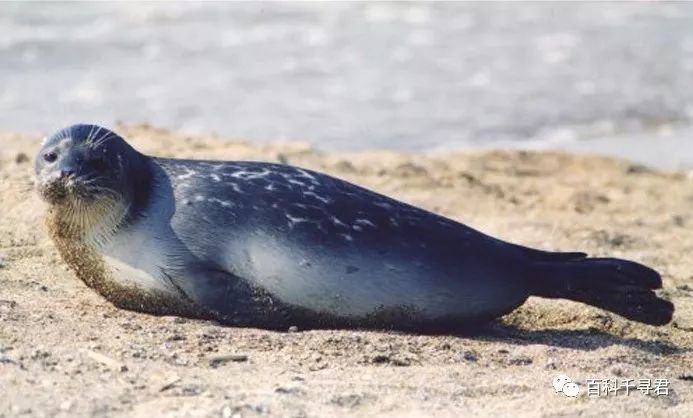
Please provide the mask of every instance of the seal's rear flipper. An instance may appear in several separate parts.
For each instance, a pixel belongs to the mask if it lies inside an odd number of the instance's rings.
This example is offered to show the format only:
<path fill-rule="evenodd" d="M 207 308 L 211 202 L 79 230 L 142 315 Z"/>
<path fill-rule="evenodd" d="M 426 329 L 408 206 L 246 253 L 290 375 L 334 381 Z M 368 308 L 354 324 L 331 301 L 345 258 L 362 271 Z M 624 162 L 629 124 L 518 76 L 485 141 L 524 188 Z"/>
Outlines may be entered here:
<path fill-rule="evenodd" d="M 581 302 L 610 311 L 629 319 L 651 325 L 664 325 L 671 321 L 674 309 L 672 303 L 657 296 L 653 290 L 662 287 L 661 277 L 655 270 L 635 262 L 612 258 L 584 258 L 580 260 L 562 261 L 543 261 L 535 263 L 537 275 L 530 279 L 530 291 L 532 295 L 549 298 L 563 298 Z"/>

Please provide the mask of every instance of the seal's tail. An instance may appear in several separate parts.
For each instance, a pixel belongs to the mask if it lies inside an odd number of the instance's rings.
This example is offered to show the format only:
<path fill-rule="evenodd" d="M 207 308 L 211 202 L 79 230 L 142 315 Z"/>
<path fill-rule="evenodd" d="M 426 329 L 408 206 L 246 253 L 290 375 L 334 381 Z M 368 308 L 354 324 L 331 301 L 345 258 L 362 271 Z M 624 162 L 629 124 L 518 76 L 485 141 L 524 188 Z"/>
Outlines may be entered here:
<path fill-rule="evenodd" d="M 610 311 L 632 320 L 652 325 L 664 325 L 671 321 L 674 309 L 672 303 L 657 296 L 653 290 L 662 287 L 661 276 L 655 270 L 635 262 L 613 258 L 583 258 L 571 260 L 536 261 L 537 275 L 531 280 L 530 294 L 548 298 L 563 298 L 581 302 Z"/>

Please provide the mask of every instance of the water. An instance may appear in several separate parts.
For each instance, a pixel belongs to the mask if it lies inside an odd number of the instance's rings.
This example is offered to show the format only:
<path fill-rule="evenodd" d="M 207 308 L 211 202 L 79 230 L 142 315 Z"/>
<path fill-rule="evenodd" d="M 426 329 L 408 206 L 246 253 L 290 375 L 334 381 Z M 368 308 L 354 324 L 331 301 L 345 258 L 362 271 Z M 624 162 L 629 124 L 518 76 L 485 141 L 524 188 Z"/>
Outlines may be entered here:
<path fill-rule="evenodd" d="M 418 151 L 487 147 L 558 148 L 610 153 L 657 165 L 693 167 L 693 4 L 677 3 L 411 3 L 87 3 L 72 4 L 0 3 L 0 130 L 45 133 L 79 120 L 113 125 L 116 121 L 148 123 L 190 133 L 212 133 L 258 141 L 305 140 L 324 150 L 352 150 L 378 148 Z"/>

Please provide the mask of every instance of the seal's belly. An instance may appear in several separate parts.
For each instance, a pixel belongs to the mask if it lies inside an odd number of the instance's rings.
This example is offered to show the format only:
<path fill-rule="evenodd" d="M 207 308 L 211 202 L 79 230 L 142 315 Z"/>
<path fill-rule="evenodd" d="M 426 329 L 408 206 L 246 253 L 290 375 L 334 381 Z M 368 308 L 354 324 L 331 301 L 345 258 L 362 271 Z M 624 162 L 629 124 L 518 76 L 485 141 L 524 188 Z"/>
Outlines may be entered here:
<path fill-rule="evenodd" d="M 255 236 L 231 246 L 227 265 L 230 271 L 262 288 L 285 303 L 341 317 L 360 318 L 372 316 L 384 311 L 401 310 L 415 313 L 420 319 L 432 319 L 442 317 L 475 317 L 498 311 L 504 311 L 522 301 L 526 296 L 520 291 L 517 298 L 507 298 L 507 292 L 513 292 L 512 285 L 502 286 L 500 280 L 497 286 L 493 279 L 477 280 L 479 276 L 457 277 L 429 263 L 413 259 L 372 256 L 368 251 L 359 251 L 335 253 L 317 246 L 304 247 L 265 235 L 261 237 Z"/>

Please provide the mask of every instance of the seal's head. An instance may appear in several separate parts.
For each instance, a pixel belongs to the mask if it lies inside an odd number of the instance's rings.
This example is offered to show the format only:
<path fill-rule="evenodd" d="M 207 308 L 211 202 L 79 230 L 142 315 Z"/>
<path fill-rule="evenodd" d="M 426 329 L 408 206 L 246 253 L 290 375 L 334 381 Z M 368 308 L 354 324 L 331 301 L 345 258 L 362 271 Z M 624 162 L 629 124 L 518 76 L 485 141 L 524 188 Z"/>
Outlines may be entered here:
<path fill-rule="evenodd" d="M 60 213 L 61 221 L 74 229 L 86 232 L 89 228 L 107 221 L 117 222 L 125 216 L 135 199 L 137 189 L 147 177 L 145 171 L 145 156 L 137 152 L 119 136 L 108 129 L 94 125 L 79 124 L 64 129 L 46 139 L 35 160 L 35 172 L 39 194 L 52 208 Z"/>

